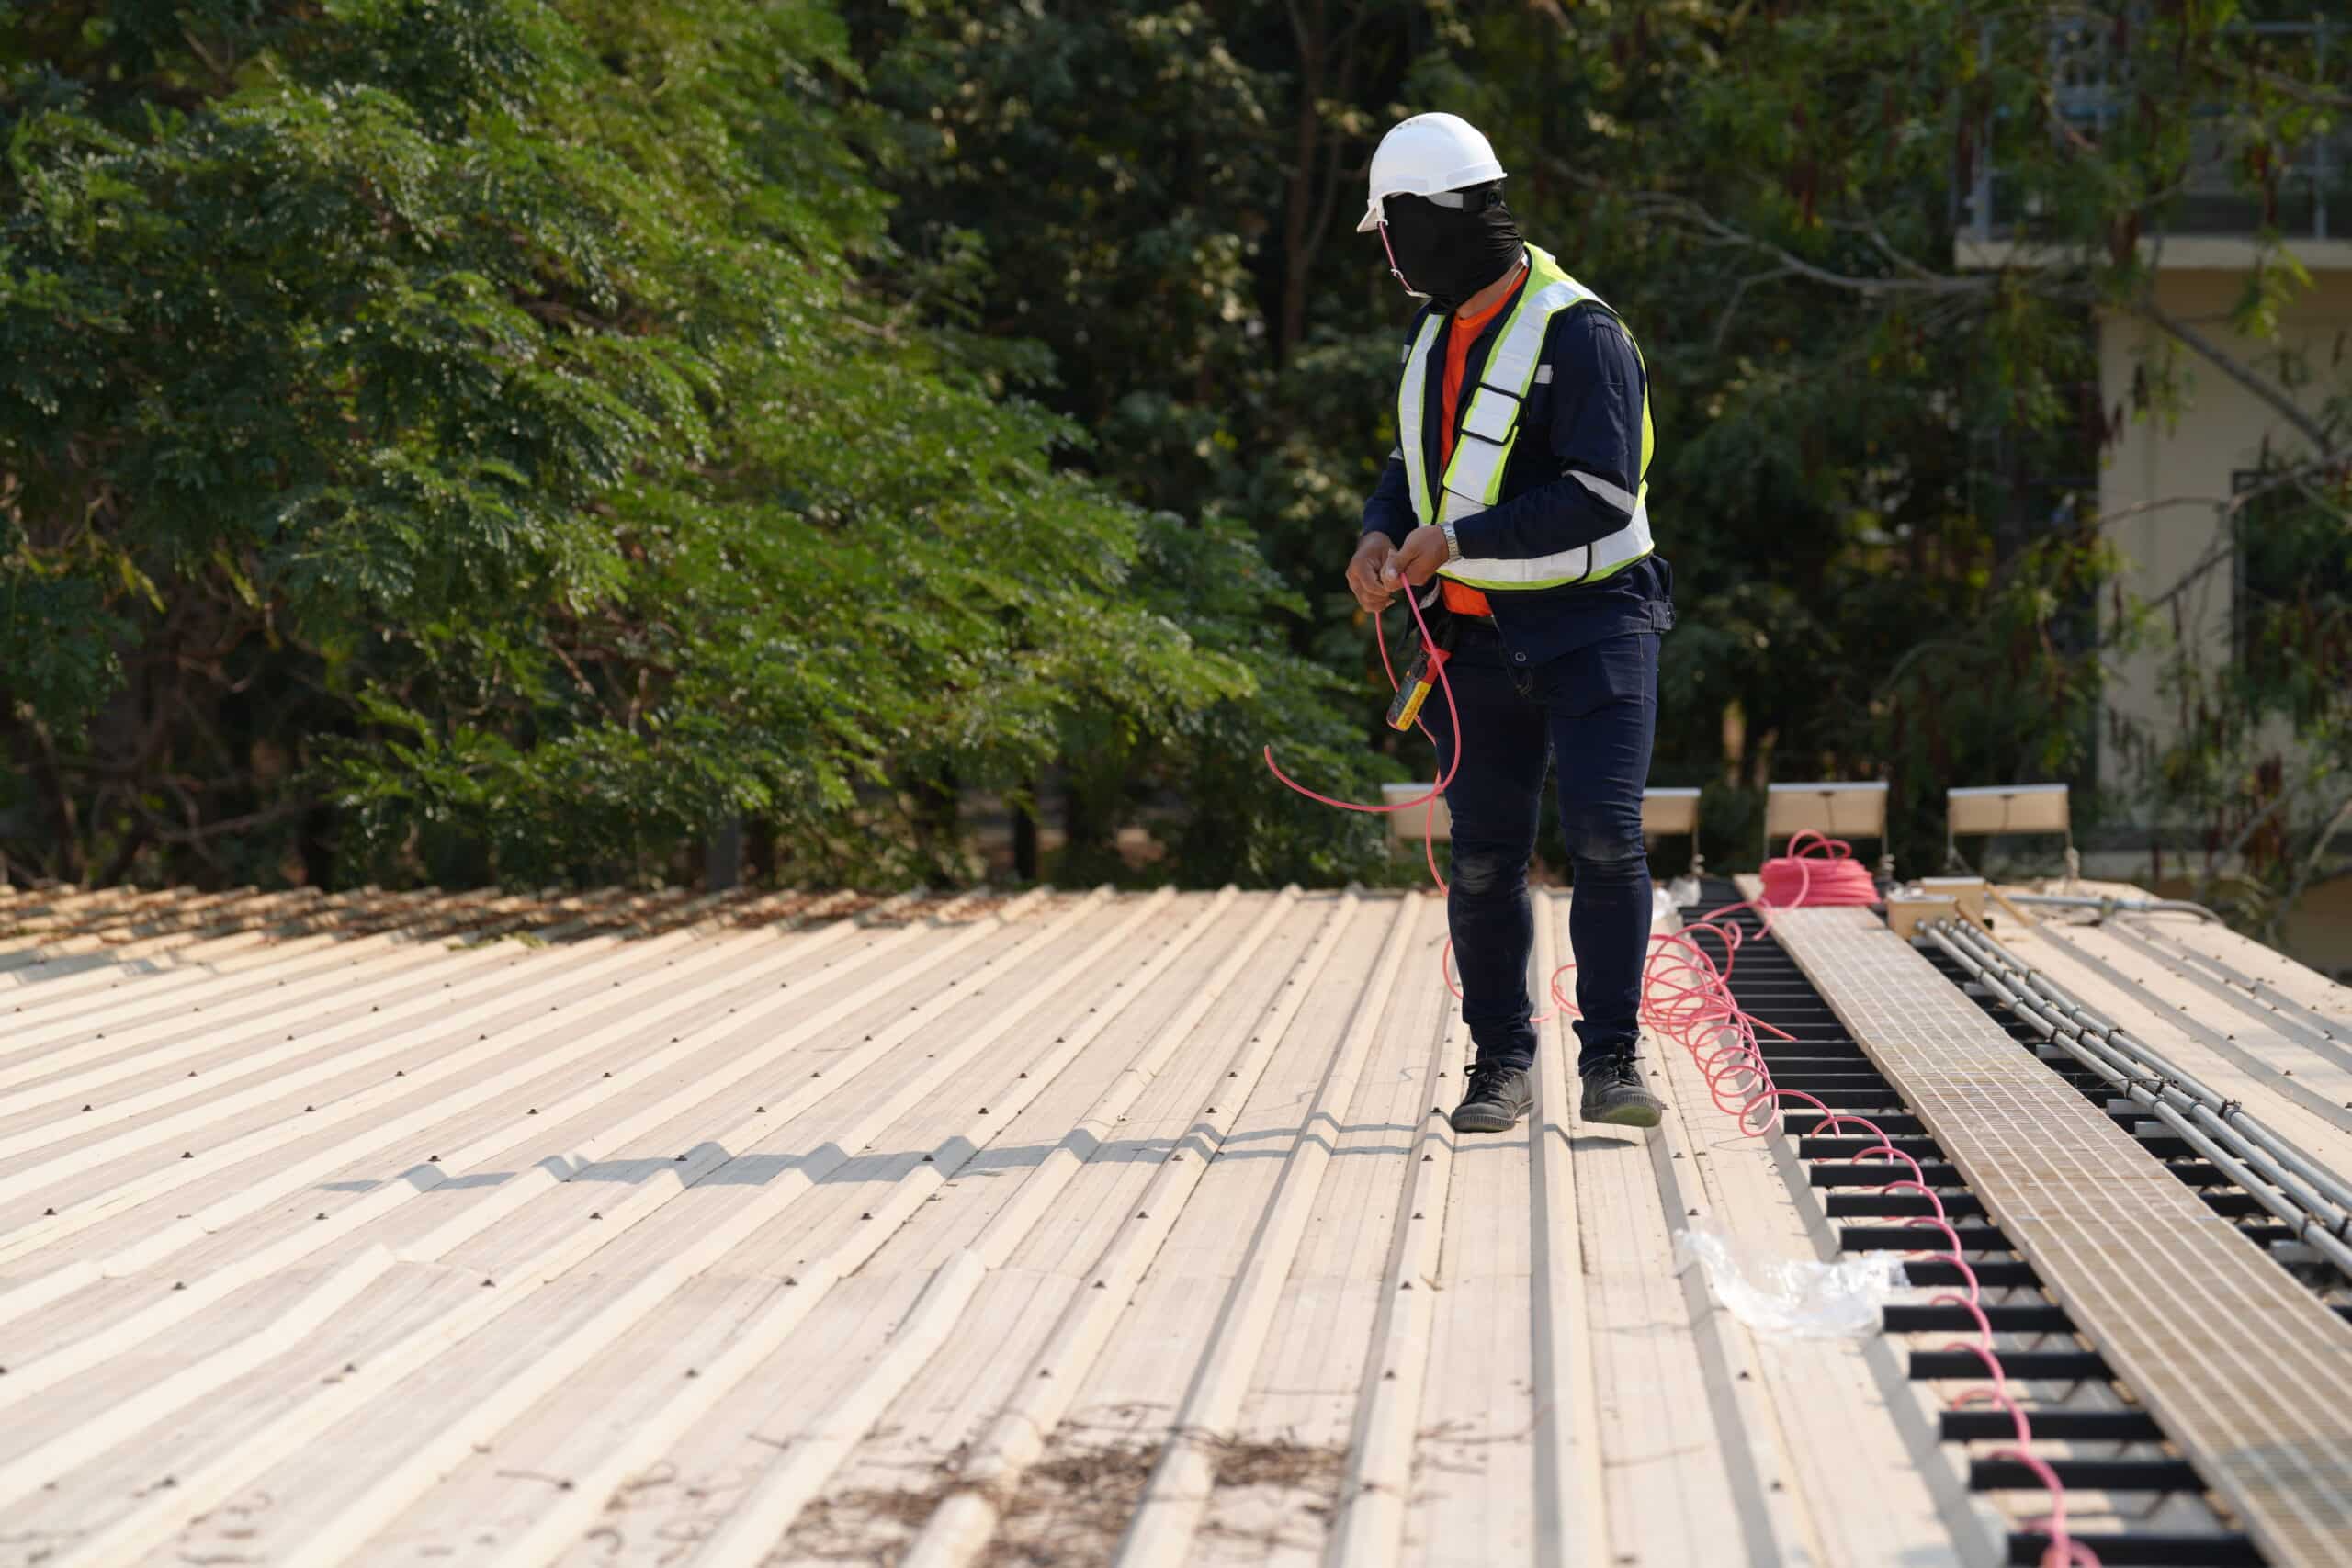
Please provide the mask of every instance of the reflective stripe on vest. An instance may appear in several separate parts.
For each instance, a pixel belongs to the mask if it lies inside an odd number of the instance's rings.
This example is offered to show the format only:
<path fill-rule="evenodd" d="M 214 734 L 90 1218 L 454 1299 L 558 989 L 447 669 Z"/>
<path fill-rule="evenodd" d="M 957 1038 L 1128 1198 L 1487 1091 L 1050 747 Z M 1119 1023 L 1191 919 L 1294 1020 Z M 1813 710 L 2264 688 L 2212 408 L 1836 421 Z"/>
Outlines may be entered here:
<path fill-rule="evenodd" d="M 1552 319 L 1599 298 L 1565 273 L 1549 254 L 1530 245 L 1530 276 L 1489 353 L 1477 387 L 1462 415 L 1453 452 L 1434 499 L 1429 482 L 1423 431 L 1430 367 L 1442 318 L 1431 311 L 1408 354 L 1399 388 L 1399 431 L 1412 506 L 1419 522 L 1455 521 L 1494 507 Z M 1473 587 L 1505 591 L 1550 588 L 1606 578 L 1652 552 L 1653 545 L 1646 512 L 1646 479 L 1634 496 L 1578 473 L 1590 490 L 1631 515 L 1626 525 L 1591 544 L 1538 558 L 1465 558 L 1440 568 L 1441 573 Z M 1653 436 L 1645 395 L 1642 415 L 1645 477 Z"/>

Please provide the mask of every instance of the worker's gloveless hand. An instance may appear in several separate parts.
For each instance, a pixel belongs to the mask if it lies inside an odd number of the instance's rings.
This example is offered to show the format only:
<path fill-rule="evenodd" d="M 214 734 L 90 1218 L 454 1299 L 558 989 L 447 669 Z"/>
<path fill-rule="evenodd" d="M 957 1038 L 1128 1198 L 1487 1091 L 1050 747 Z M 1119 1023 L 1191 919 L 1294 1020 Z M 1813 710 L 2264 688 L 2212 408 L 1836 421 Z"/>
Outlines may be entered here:
<path fill-rule="evenodd" d="M 1403 545 L 1387 560 L 1382 577 L 1382 586 L 1393 593 L 1401 581 L 1418 587 L 1425 584 L 1448 557 L 1447 542 L 1442 530 L 1434 525 L 1421 525 L 1408 534 Z"/>
<path fill-rule="evenodd" d="M 1394 598 L 1394 589 L 1382 586 L 1381 576 L 1396 547 L 1389 537 L 1377 531 L 1364 536 L 1348 567 L 1346 576 L 1349 586 L 1363 608 L 1368 613 L 1376 615 L 1385 609 Z"/>

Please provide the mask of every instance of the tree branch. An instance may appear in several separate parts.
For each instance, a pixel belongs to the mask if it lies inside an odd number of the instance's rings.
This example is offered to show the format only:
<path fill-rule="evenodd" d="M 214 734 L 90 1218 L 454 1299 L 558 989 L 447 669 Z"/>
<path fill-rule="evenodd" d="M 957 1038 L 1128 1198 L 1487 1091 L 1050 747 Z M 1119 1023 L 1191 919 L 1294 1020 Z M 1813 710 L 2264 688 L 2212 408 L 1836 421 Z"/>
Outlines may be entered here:
<path fill-rule="evenodd" d="M 2300 795 L 2302 786 L 2300 782 L 2290 781 L 2266 807 L 2248 820 L 2229 845 L 2216 853 L 2208 852 L 2204 866 L 2192 891 L 2191 901 L 2201 904 L 2210 902 L 2209 897 L 2220 865 L 2238 854 L 2260 828 Z"/>
<path fill-rule="evenodd" d="M 2333 446 L 2325 427 L 2301 408 L 2289 393 L 2267 380 L 2191 325 L 2144 297 L 2131 302 L 2127 308 L 2198 354 L 2291 424 L 2318 452 L 2328 453 Z"/>
<path fill-rule="evenodd" d="M 1626 198 L 1637 214 L 1670 218 L 1724 244 L 1752 250 L 1769 257 L 1788 272 L 1823 285 L 1870 297 L 1904 296 L 1951 297 L 1989 295 L 1996 279 L 1991 275 L 1960 276 L 1942 275 L 1913 266 L 1916 276 L 1906 277 L 1864 276 L 1836 272 L 1808 261 L 1780 245 L 1726 222 L 1694 199 L 1663 193 L 1635 193 Z M 1575 183 L 1606 190 L 1609 186 L 1562 164 L 1559 172 Z"/>
<path fill-rule="evenodd" d="M 2312 875 L 2337 831 L 2352 815 L 2352 794 L 2347 794 L 2319 834 L 2311 851 L 2287 890 L 2276 905 L 2265 926 L 2265 940 L 2274 946 L 2279 945 L 2279 927 Z"/>
<path fill-rule="evenodd" d="M 1735 288 L 1719 319 L 1711 341 L 1710 353 L 1720 354 L 1729 328 L 1749 288 L 1759 283 L 1767 283 L 1795 275 L 1790 268 L 1783 266 L 1743 277 Z"/>

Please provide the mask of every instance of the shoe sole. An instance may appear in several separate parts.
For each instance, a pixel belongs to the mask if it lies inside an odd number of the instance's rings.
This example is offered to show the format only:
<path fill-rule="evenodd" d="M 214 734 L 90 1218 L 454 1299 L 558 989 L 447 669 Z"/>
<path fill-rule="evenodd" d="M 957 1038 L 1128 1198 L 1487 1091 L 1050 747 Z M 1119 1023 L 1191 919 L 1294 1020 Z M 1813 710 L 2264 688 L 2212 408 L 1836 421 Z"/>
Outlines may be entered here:
<path fill-rule="evenodd" d="M 1492 1115 L 1485 1116 L 1464 1117 L 1458 1113 L 1449 1117 L 1450 1124 L 1456 1133 L 1497 1133 L 1507 1132 L 1517 1126 L 1523 1117 L 1523 1112 L 1505 1120 Z"/>
<path fill-rule="evenodd" d="M 1589 1123 L 1646 1128 L 1658 1126 L 1662 1120 L 1662 1107 L 1630 1104 L 1598 1112 L 1580 1108 L 1579 1119 Z"/>

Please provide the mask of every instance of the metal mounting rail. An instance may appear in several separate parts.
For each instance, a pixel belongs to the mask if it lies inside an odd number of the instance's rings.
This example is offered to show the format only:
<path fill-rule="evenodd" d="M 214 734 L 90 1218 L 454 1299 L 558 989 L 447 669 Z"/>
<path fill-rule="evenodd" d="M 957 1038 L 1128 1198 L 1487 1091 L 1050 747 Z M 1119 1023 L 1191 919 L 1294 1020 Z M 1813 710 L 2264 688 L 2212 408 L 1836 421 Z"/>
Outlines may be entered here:
<path fill-rule="evenodd" d="M 2293 1236 L 2286 1224 L 2243 1224 L 2173 1178 L 2112 1112 L 2144 1121 L 2147 1111 L 2126 1097 L 2114 1107 L 2089 1102 L 1868 909 L 1829 907 L 1774 912 L 1773 933 L 1984 1204 L 1989 1229 L 2008 1238 L 2097 1351 L 2137 1395 L 2267 1559 L 2284 1567 L 2352 1562 L 2352 1329 L 2256 1247 Z"/>
<path fill-rule="evenodd" d="M 1989 936 L 1960 921 L 1939 920 L 1924 924 L 1920 932 L 2039 1035 L 2068 1052 L 2113 1090 L 2137 1103 L 2290 1227 L 2293 1239 L 2309 1246 L 2352 1278 L 2352 1185 L 2245 1110 L 2025 964 Z"/>
<path fill-rule="evenodd" d="M 2087 1346 L 2083 1330 L 1999 1225 L 1973 1217 L 1958 1223 L 2001 1353 L 2032 1419 L 2036 1450 L 2066 1478 L 2076 1532 L 2109 1568 L 2192 1562 L 2240 1568 L 2270 1561 L 2220 1507 L 2130 1382 Z M 1974 1333 L 1963 1312 L 1928 1302 L 1923 1292 L 1959 1285 L 1959 1272 L 1948 1262 L 1911 1258 L 1904 1270 L 1919 1298 L 1890 1303 L 1882 1326 L 1890 1338 L 1881 1374 L 1890 1385 L 1940 1383 L 1941 1396 L 1894 1405 L 1924 1444 L 1986 1445 L 1949 1450 L 1948 1485 L 1958 1495 L 2002 1502 L 1997 1524 L 1984 1503 L 1976 1504 L 1963 1562 L 2038 1564 L 2047 1541 L 2032 1525 L 2043 1503 L 2038 1487 L 1988 1456 L 2014 1438 L 2007 1416 L 1982 1405 L 1936 1408 L 1984 1377 L 1973 1356 L 1964 1365 L 1943 1353 L 1954 1337 Z M 1785 951 L 1747 915 L 1738 917 L 1747 933 L 1730 980 L 1741 1007 L 1796 1039 L 1763 1035 L 1761 1047 L 1776 1081 L 1865 1114 L 1917 1160 L 1950 1212 L 1982 1216 L 1984 1205 Z M 1840 1251 L 1914 1252 L 1930 1245 L 1928 1234 L 1901 1223 L 1913 1207 L 1906 1196 L 1873 1190 L 1891 1179 L 1886 1165 L 1854 1160 L 1878 1140 L 1856 1134 L 1817 1134 L 1820 1113 L 1792 1106 L 1783 1118 L 1793 1157 L 1791 1178 L 1808 1190 L 1817 1226 Z M 2170 1168 L 2213 1199 L 2242 1199 L 2226 1174 L 2203 1162 Z M 2159 1152 L 2193 1158 L 2184 1143 L 2166 1134 Z M 1724 887 L 1724 897 L 1690 907 L 1686 917 L 1737 897 Z"/>
<path fill-rule="evenodd" d="M 2211 922 L 2221 923 L 2221 917 L 2202 905 L 2185 900 L 2119 897 L 2106 895 L 2056 895 L 2015 893 L 2007 895 L 2011 902 L 2031 906 L 2100 909 L 2103 918 L 2117 913 L 2156 913 L 2168 912 L 2190 914 Z"/>

